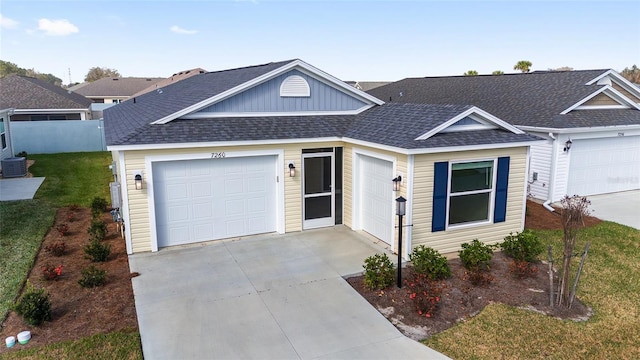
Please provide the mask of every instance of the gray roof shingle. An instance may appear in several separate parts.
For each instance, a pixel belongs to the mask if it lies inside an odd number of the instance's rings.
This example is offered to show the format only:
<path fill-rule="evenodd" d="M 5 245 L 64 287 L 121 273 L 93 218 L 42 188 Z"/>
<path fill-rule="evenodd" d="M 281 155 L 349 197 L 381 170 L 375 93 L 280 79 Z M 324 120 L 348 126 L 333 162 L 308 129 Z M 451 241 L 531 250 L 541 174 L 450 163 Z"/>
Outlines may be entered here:
<path fill-rule="evenodd" d="M 31 109 L 89 109 L 91 101 L 83 96 L 38 79 L 25 76 L 11 75 L 0 79 L 0 108 Z"/>
<path fill-rule="evenodd" d="M 87 97 L 128 97 L 164 79 L 164 78 L 125 77 L 117 78 L 113 77 L 109 77 L 105 78 L 102 78 L 77 88 L 76 88 L 75 92 Z"/>
<path fill-rule="evenodd" d="M 612 112 L 575 111 L 563 117 L 560 113 L 599 89 L 601 85 L 585 85 L 608 70 L 584 70 L 582 71 L 554 71 L 517 74 L 441 77 L 409 78 L 367 91 L 372 95 L 389 102 L 435 104 L 472 104 L 514 125 L 562 128 L 625 125 L 631 123 L 640 125 L 640 110 L 624 110 Z"/>

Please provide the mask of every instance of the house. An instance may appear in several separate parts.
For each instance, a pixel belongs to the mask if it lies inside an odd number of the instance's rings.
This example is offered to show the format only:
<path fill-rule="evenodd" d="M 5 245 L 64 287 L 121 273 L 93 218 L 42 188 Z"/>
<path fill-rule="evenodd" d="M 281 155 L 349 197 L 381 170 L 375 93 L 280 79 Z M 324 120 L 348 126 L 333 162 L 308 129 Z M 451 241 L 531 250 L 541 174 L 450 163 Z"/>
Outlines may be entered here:
<path fill-rule="evenodd" d="M 119 103 L 128 99 L 133 95 L 144 89 L 145 89 L 164 79 L 162 78 L 119 77 L 107 77 L 88 83 L 80 84 L 72 87 L 73 91 L 87 98 L 96 103 Z"/>
<path fill-rule="evenodd" d="M 530 145 L 541 141 L 478 107 L 466 105 L 387 104 L 300 60 L 291 60 L 200 74 L 142 95 L 105 110 L 104 115 L 107 149 L 112 152 L 121 198 L 114 197 L 125 223 L 127 251 L 133 253 L 156 251 L 162 247 L 265 233 L 286 233 L 340 225 L 368 233 L 397 250 L 395 198 L 407 198 L 405 219 L 408 224 L 404 257 L 414 245 L 425 244 L 445 253 L 459 250 L 460 244 L 477 238 L 488 243 L 497 243 L 511 232 L 522 231 L 524 224 L 526 178 Z"/>
<path fill-rule="evenodd" d="M 16 75 L 10 75 L 0 79 L 0 109 L 14 108 L 14 112 L 11 116 L 11 121 L 35 121 L 58 120 L 86 120 L 91 119 L 90 100 L 80 95 L 36 78 Z"/>
<path fill-rule="evenodd" d="M 441 77 L 409 78 L 368 91 L 372 95 L 389 102 L 448 104 L 473 104 L 531 134 L 544 138 L 545 142 L 532 146 L 530 168 L 527 178 L 529 194 L 548 203 L 560 201 L 564 196 L 577 194 L 584 196 L 640 189 L 640 89 L 613 70 L 586 70 L 582 71 L 546 71 L 518 74 Z"/>
<path fill-rule="evenodd" d="M 196 68 L 177 72 L 165 79 L 163 79 L 151 85 L 130 96 L 135 97 L 151 91 L 157 90 L 176 82 L 180 81 L 199 74 L 206 73 L 207 71 L 201 68 Z"/>
<path fill-rule="evenodd" d="M 346 83 L 358 89 L 366 92 L 375 88 L 391 83 L 392 82 L 376 81 L 346 81 Z"/>

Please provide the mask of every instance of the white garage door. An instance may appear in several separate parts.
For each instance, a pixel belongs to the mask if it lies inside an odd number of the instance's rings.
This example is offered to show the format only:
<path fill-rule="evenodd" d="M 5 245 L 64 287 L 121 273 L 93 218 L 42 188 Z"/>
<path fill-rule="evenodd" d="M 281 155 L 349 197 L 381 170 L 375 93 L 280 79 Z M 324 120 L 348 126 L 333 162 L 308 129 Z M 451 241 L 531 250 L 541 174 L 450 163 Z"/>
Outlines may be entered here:
<path fill-rule="evenodd" d="M 363 230 L 380 239 L 389 244 L 392 242 L 393 212 L 394 207 L 392 178 L 393 180 L 393 166 L 392 162 L 379 159 L 367 156 L 360 155 L 360 187 L 361 221 Z"/>
<path fill-rule="evenodd" d="M 153 164 L 153 177 L 158 247 L 175 245 L 276 231 L 276 209 L 275 156 L 249 157 L 158 162 Z"/>
<path fill-rule="evenodd" d="M 581 196 L 640 189 L 640 136 L 623 137 L 577 140 L 573 141 L 571 148 L 568 187 L 567 194 L 572 195 L 576 194 Z"/>

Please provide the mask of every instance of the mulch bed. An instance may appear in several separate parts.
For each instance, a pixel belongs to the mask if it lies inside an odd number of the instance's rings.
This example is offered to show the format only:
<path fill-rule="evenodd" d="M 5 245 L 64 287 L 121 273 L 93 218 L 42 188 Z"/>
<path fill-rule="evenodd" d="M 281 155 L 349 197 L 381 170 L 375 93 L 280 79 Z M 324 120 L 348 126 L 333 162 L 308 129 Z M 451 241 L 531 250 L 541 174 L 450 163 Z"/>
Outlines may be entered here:
<path fill-rule="evenodd" d="M 409 297 L 410 288 L 405 285 L 402 289 L 398 289 L 395 284 L 384 290 L 368 290 L 364 285 L 364 276 L 356 276 L 347 279 L 349 284 L 401 331 L 407 336 L 416 340 L 423 340 L 477 314 L 489 303 L 501 303 L 533 310 L 563 319 L 586 320 L 592 315 L 591 309 L 576 299 L 571 309 L 549 306 L 549 280 L 548 265 L 540 263 L 536 274 L 523 278 L 516 277 L 510 270 L 511 259 L 500 252 L 495 252 L 491 264 L 491 275 L 494 280 L 486 286 L 475 286 L 470 283 L 468 271 L 463 267 L 459 258 L 448 260 L 453 275 L 444 282 L 445 287 L 440 299 L 438 310 L 430 317 L 419 314 L 413 302 Z M 528 200 L 525 227 L 533 229 L 562 229 L 559 214 L 550 212 L 538 203 Z M 413 271 L 410 266 L 403 270 L 403 280 L 413 279 Z M 596 218 L 589 217 L 586 221 L 586 226 L 593 226 L 601 221 Z"/>
<path fill-rule="evenodd" d="M 0 337 L 16 336 L 20 331 L 31 330 L 32 340 L 26 345 L 17 345 L 9 349 L 2 344 L 0 352 L 13 351 L 69 340 L 73 340 L 100 333 L 107 333 L 120 330 L 137 331 L 138 327 L 125 242 L 121 237 L 109 213 L 103 214 L 102 218 L 108 225 L 108 233 L 104 241 L 111 245 L 111 255 L 106 263 L 93 263 L 85 257 L 84 248 L 89 242 L 90 237 L 86 230 L 90 227 L 91 215 L 90 210 L 86 208 L 62 208 L 57 211 L 54 225 L 45 237 L 32 269 L 28 276 L 29 282 L 37 288 L 45 288 L 50 295 L 50 301 L 52 305 L 52 320 L 37 327 L 30 326 L 24 322 L 22 318 L 12 311 L 2 324 Z M 107 271 L 107 283 L 103 286 L 92 288 L 83 288 L 78 283 L 82 270 L 92 264 Z M 63 265 L 62 275 L 56 280 L 44 280 L 42 270 L 45 265 L 55 266 Z M 59 258 L 46 251 L 44 247 L 56 241 L 63 241 L 66 245 L 66 253 Z M 69 225 L 69 234 L 65 236 L 59 235 L 56 226 L 63 223 Z"/>

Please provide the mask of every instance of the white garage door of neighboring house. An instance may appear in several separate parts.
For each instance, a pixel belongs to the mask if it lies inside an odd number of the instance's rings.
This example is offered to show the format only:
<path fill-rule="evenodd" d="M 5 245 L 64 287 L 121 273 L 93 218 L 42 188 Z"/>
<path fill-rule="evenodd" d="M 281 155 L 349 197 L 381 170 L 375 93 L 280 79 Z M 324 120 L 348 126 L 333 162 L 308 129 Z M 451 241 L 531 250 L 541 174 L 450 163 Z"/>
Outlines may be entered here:
<path fill-rule="evenodd" d="M 368 156 L 360 155 L 360 185 L 361 189 L 360 196 L 360 205 L 362 229 L 372 235 L 382 240 L 388 244 L 392 243 L 393 211 L 393 187 L 392 183 L 393 175 L 393 166 L 392 162 L 375 158 Z"/>
<path fill-rule="evenodd" d="M 571 147 L 568 187 L 567 194 L 572 195 L 576 194 L 581 196 L 640 189 L 640 136 L 631 136 L 627 137 L 621 137 L 594 139 L 574 140 Z"/>
<path fill-rule="evenodd" d="M 153 163 L 153 180 L 158 247 L 175 245 L 276 231 L 276 194 L 275 155 L 233 158 L 188 160 L 160 162 Z"/>

